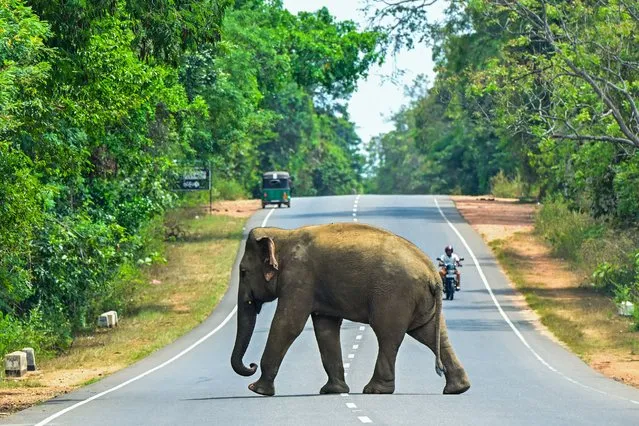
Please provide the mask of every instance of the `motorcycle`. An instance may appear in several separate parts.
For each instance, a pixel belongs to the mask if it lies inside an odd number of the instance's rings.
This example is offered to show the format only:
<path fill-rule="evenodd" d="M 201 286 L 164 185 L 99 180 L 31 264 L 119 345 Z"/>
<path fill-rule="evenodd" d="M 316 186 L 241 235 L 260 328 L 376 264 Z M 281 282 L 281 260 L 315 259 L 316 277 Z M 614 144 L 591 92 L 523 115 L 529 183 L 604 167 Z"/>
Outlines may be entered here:
<path fill-rule="evenodd" d="M 446 295 L 446 300 L 453 300 L 457 285 L 457 267 L 462 267 L 461 262 L 458 266 L 455 262 L 451 263 L 445 263 L 442 259 L 438 257 L 439 265 L 446 268 L 444 279 L 444 292 Z M 460 262 L 464 260 L 464 257 L 459 259 Z"/>

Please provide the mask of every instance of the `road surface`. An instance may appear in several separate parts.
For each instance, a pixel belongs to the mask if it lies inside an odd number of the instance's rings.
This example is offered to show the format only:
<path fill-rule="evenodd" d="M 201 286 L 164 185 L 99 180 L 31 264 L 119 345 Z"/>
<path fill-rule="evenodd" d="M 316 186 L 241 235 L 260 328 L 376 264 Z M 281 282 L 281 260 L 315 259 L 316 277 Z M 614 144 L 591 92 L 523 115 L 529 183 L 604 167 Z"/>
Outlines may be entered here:
<path fill-rule="evenodd" d="M 235 375 L 229 361 L 236 330 L 235 303 L 237 291 L 237 267 L 234 271 L 229 292 L 209 319 L 190 334 L 135 365 L 92 385 L 2 420 L 0 424 L 103 425 L 185 425 L 206 424 L 235 425 L 358 425 L 365 424 L 410 425 L 425 424 L 448 425 L 639 425 L 639 391 L 604 377 L 534 328 L 527 314 L 511 301 L 512 291 L 481 238 L 466 224 L 447 197 L 423 196 L 354 196 L 295 198 L 291 209 L 268 209 L 260 211 L 248 221 L 247 229 L 262 225 L 290 228 L 311 224 L 357 221 L 385 228 L 412 241 L 434 259 L 447 243 L 453 244 L 457 253 L 466 258 L 462 272 L 462 290 L 453 301 L 444 301 L 444 311 L 452 343 L 471 380 L 472 389 L 460 396 L 441 395 L 445 380 L 435 374 L 433 353 L 406 335 L 397 360 L 396 394 L 390 395 L 363 395 L 361 391 L 372 375 L 378 344 L 369 326 L 345 321 L 342 330 L 342 348 L 351 394 L 335 395 L 317 395 L 326 380 L 310 321 L 287 353 L 276 381 L 276 397 L 263 397 L 252 393 L 246 387 L 260 375 L 246 378 Z M 266 339 L 275 304 L 264 305 L 244 362 L 259 362 Z"/>

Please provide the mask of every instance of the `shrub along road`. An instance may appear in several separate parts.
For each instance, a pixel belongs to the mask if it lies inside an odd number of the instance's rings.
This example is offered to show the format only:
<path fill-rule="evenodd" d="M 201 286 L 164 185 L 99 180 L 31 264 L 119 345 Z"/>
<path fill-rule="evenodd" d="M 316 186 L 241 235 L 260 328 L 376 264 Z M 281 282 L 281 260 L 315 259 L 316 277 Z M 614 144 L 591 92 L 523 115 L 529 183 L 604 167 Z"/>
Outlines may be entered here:
<path fill-rule="evenodd" d="M 4 419 L 5 423 L 47 424 L 155 424 L 200 424 L 213 421 L 220 424 L 363 424 L 422 424 L 427 421 L 442 424 L 632 424 L 639 415 L 639 391 L 603 377 L 589 368 L 575 356 L 536 330 L 528 315 L 512 298 L 514 293 L 484 242 L 461 217 L 448 198 L 428 196 L 346 196 L 303 199 L 296 199 L 294 208 L 261 211 L 249 220 L 247 230 L 266 222 L 272 226 L 291 228 L 303 225 L 355 220 L 385 228 L 411 240 L 433 258 L 439 255 L 444 244 L 453 243 L 458 253 L 467 259 L 463 272 L 463 289 L 453 301 L 443 303 L 452 343 L 472 382 L 471 390 L 460 396 L 445 396 L 441 394 L 445 382 L 433 372 L 434 357 L 425 347 L 411 339 L 405 339 L 398 357 L 396 394 L 388 396 L 361 395 L 361 391 L 372 373 L 377 350 L 375 337 L 369 326 L 346 322 L 342 329 L 342 347 L 352 393 L 348 395 L 317 396 L 325 378 L 310 322 L 289 350 L 276 381 L 276 398 L 259 397 L 246 389 L 255 378 L 238 377 L 230 368 L 229 360 L 235 334 L 234 312 L 237 287 L 237 268 L 233 272 L 230 290 L 207 321 L 182 339 L 133 366 L 72 394 Z M 275 306 L 273 302 L 264 306 L 245 359 L 246 363 L 259 361 Z"/>

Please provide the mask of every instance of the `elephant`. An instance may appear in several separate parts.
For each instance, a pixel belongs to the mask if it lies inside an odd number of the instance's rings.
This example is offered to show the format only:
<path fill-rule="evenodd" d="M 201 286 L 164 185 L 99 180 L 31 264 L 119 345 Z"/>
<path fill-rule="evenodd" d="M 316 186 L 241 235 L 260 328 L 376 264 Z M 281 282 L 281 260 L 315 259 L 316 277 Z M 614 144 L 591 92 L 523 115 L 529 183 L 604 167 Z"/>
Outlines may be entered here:
<path fill-rule="evenodd" d="M 319 393 L 349 393 L 349 388 L 345 381 L 340 341 L 340 329 L 343 319 L 370 325 L 378 340 L 378 355 L 372 377 L 363 389 L 364 393 L 387 394 L 395 391 L 395 365 L 397 353 L 405 335 L 409 335 L 435 352 L 435 372 L 447 380 L 443 394 L 460 394 L 470 389 L 470 382 L 449 341 L 442 311 L 442 282 L 436 267 L 424 253 L 409 241 L 386 230 L 359 223 L 335 223 L 333 224 L 307 226 L 289 230 L 271 227 L 257 227 L 250 231 L 245 244 L 245 251 L 239 265 L 240 278 L 237 303 L 237 333 L 231 357 L 232 368 L 238 375 L 251 376 L 257 371 L 257 364 L 244 365 L 243 359 L 251 339 L 256 321 L 263 304 L 278 299 L 277 305 L 260 365 L 261 377 L 248 388 L 258 394 L 270 396 L 275 394 L 274 382 L 284 356 L 311 316 L 322 363 L 329 379 Z"/>

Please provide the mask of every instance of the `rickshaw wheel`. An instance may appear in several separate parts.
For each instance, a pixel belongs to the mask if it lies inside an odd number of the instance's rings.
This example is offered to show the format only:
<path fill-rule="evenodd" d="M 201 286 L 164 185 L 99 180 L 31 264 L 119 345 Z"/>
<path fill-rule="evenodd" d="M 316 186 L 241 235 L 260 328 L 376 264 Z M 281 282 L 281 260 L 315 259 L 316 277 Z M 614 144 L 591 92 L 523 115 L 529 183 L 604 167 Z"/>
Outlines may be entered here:
<path fill-rule="evenodd" d="M 282 204 L 283 203 L 278 203 L 278 208 L 281 208 Z"/>

